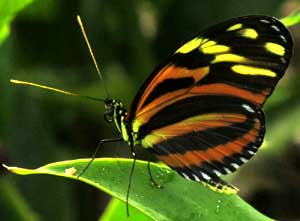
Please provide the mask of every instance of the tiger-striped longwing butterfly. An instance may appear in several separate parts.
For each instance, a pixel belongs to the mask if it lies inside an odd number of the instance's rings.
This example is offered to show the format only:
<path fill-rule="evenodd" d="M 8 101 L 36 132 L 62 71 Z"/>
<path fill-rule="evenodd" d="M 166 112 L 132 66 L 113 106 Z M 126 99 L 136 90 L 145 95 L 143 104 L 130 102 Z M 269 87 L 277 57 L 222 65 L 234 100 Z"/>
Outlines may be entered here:
<path fill-rule="evenodd" d="M 209 28 L 182 46 L 163 63 L 156 68 L 144 83 L 135 97 L 128 112 L 118 100 L 106 100 L 107 115 L 112 117 L 123 138 L 131 147 L 138 145 L 148 149 L 160 160 L 176 171 L 186 179 L 197 181 L 203 181 L 210 184 L 226 184 L 218 176 L 234 171 L 254 155 L 262 143 L 265 131 L 265 122 L 262 107 L 267 98 L 271 93 L 288 66 L 292 53 L 293 44 L 290 34 L 284 25 L 275 18 L 266 16 L 245 16 L 226 21 Z"/>
<path fill-rule="evenodd" d="M 254 155 L 262 143 L 265 131 L 265 122 L 263 112 L 261 108 L 286 70 L 291 57 L 293 44 L 291 36 L 285 26 L 278 20 L 272 17 L 264 16 L 246 16 L 231 19 L 211 27 L 180 47 L 150 74 L 134 98 L 129 111 L 125 109 L 122 103 L 118 100 L 108 98 L 104 101 L 106 110 L 105 119 L 110 122 L 114 122 L 122 136 L 122 140 L 128 143 L 131 148 L 140 145 L 150 151 L 162 161 L 186 179 L 197 181 L 203 181 L 213 187 L 230 188 L 233 186 L 227 184 L 218 177 L 234 171 Z"/>

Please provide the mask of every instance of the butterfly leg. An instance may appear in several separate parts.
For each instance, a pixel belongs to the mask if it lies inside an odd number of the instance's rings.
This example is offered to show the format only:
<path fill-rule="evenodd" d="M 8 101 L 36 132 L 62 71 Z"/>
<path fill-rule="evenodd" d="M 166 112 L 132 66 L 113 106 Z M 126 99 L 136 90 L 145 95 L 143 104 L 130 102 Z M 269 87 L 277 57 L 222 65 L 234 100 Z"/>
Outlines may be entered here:
<path fill-rule="evenodd" d="M 150 179 L 152 185 L 156 186 L 158 188 L 163 188 L 163 186 L 157 183 L 154 178 L 151 171 L 151 163 L 152 162 L 148 161 L 147 167 Z"/>
<path fill-rule="evenodd" d="M 91 159 L 79 174 L 77 177 L 78 178 L 85 172 L 94 160 L 96 156 L 98 151 L 104 142 L 105 143 L 114 142 L 123 141 L 123 140 L 122 136 L 121 138 L 115 138 L 105 139 L 101 139 L 97 146 L 95 151 Z"/>
<path fill-rule="evenodd" d="M 133 158 L 133 162 L 130 173 L 129 179 L 127 192 L 126 197 L 126 207 L 127 217 L 129 217 L 129 196 L 132 182 L 132 178 L 135 166 L 136 160 L 136 154 L 133 146 L 131 143 L 130 147 L 131 149 L 131 153 Z"/>

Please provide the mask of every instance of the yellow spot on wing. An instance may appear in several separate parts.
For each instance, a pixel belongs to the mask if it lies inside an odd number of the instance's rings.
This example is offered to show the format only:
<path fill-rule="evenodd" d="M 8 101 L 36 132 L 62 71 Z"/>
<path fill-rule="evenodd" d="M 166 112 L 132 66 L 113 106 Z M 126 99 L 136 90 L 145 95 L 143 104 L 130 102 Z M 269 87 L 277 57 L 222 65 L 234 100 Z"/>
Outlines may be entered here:
<path fill-rule="evenodd" d="M 148 135 L 143 139 L 141 143 L 144 148 L 151 148 L 154 146 L 152 145 L 156 143 L 160 140 L 161 136 L 159 136 L 150 134 Z"/>
<path fill-rule="evenodd" d="M 181 53 L 185 54 L 188 53 L 193 50 L 200 46 L 200 44 L 202 40 L 201 38 L 194 38 L 194 39 L 186 43 L 177 50 L 176 53 Z"/>
<path fill-rule="evenodd" d="M 285 52 L 285 48 L 282 46 L 278 44 L 270 42 L 268 42 L 265 44 L 265 48 L 270 52 L 278 55 L 283 56 Z"/>
<path fill-rule="evenodd" d="M 135 119 L 133 122 L 132 127 L 133 132 L 137 133 L 139 129 L 139 128 L 143 123 L 140 121 Z"/>
<path fill-rule="evenodd" d="M 259 75 L 271 77 L 276 77 L 276 73 L 268 69 L 261 68 L 255 67 L 244 65 L 234 65 L 231 67 L 232 71 L 236 72 L 237 74 L 248 75 Z"/>
<path fill-rule="evenodd" d="M 240 23 L 233 25 L 229 27 L 226 31 L 231 31 L 236 30 L 242 28 L 242 24 Z"/>
<path fill-rule="evenodd" d="M 200 50 L 205 54 L 214 54 L 228 52 L 230 49 L 230 47 L 223 45 L 214 45 L 214 46 L 202 48 L 202 46 Z"/>
<path fill-rule="evenodd" d="M 202 44 L 201 47 L 202 48 L 204 48 L 212 46 L 217 44 L 217 42 L 211 40 L 205 39 L 204 39 Z"/>
<path fill-rule="evenodd" d="M 252 39 L 256 39 L 258 36 L 258 34 L 255 29 L 248 28 L 244 29 L 243 29 L 238 32 L 242 35 L 241 36 Z"/>
<path fill-rule="evenodd" d="M 239 55 L 228 53 L 226 54 L 224 54 L 216 55 L 214 61 L 213 59 L 212 63 L 225 62 L 246 62 L 247 60 L 248 59 L 244 57 Z"/>

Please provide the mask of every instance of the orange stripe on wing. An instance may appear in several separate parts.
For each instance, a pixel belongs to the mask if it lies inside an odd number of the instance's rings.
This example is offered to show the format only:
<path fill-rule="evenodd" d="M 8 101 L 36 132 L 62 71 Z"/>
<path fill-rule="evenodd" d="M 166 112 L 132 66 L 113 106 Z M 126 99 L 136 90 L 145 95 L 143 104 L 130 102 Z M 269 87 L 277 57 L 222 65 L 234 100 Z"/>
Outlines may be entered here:
<path fill-rule="evenodd" d="M 163 95 L 149 104 L 139 112 L 136 112 L 136 118 L 139 122 L 144 123 L 148 122 L 149 119 L 158 112 L 167 106 L 180 100 L 186 99 L 186 98 L 194 96 L 209 95 L 209 94 L 214 95 L 223 95 L 238 96 L 255 104 L 259 106 L 263 104 L 266 98 L 270 93 L 270 89 L 263 90 L 261 93 L 254 93 L 244 89 L 239 88 L 225 84 L 220 83 L 216 83 L 216 84 L 197 86 L 194 87 L 188 91 L 184 90 L 178 90 L 175 94 L 175 92 L 169 94 Z M 179 96 L 174 96 L 176 94 Z"/>
<path fill-rule="evenodd" d="M 146 146 L 150 145 L 151 146 L 161 142 L 168 138 L 176 136 L 180 136 L 186 134 L 203 131 L 210 128 L 224 127 L 232 125 L 234 123 L 241 123 L 246 122 L 247 118 L 244 114 L 224 113 L 212 113 L 191 117 L 177 123 L 170 125 L 154 130 L 142 140 L 142 144 Z"/>
<path fill-rule="evenodd" d="M 163 95 L 159 97 L 152 102 L 150 104 L 143 108 L 142 109 L 143 105 L 147 98 L 157 85 L 167 79 L 178 79 L 188 77 L 193 77 L 195 82 L 197 82 L 209 73 L 209 67 L 205 67 L 193 69 L 188 69 L 183 67 L 179 67 L 174 65 L 169 65 L 162 69 L 151 82 L 146 89 L 137 107 L 136 112 L 138 114 L 142 114 L 146 111 L 152 108 L 173 98 L 182 94 L 188 90 L 186 89 L 178 90 L 173 92 L 169 94 Z"/>
<path fill-rule="evenodd" d="M 178 101 L 195 95 L 188 94 L 184 94 L 185 92 L 186 90 L 180 90 L 181 92 L 182 93 L 177 96 L 173 97 L 169 100 L 162 103 L 159 102 L 162 101 L 157 99 L 154 101 L 152 102 L 144 108 L 139 112 L 136 112 L 136 117 L 134 118 L 140 122 L 146 123 L 151 117 L 164 108 L 169 105 Z M 148 106 L 151 105 L 151 108 Z M 173 92 L 172 95 L 174 95 Z M 183 92 L 181 91 L 185 91 Z M 155 102 L 156 100 L 157 102 Z M 154 104 L 155 103 L 155 106 Z"/>
<path fill-rule="evenodd" d="M 255 104 L 260 105 L 265 101 L 266 97 L 269 93 L 270 90 L 266 91 L 262 93 L 254 93 L 250 91 L 236 87 L 227 84 L 221 83 L 214 83 L 216 84 L 212 84 L 195 87 L 191 90 L 188 92 L 191 93 L 204 94 L 221 95 L 225 95 L 238 96 Z"/>
<path fill-rule="evenodd" d="M 156 155 L 159 159 L 171 167 L 189 167 L 193 165 L 200 167 L 204 162 L 209 163 L 212 161 L 216 161 L 220 162 L 226 157 L 228 157 L 236 153 L 241 153 L 246 145 L 255 141 L 259 132 L 260 122 L 257 120 L 254 128 L 244 135 L 237 139 L 227 143 L 223 145 L 219 145 L 214 147 L 212 147 L 205 151 L 200 150 L 187 151 L 185 154 L 177 153 L 166 155 Z"/>

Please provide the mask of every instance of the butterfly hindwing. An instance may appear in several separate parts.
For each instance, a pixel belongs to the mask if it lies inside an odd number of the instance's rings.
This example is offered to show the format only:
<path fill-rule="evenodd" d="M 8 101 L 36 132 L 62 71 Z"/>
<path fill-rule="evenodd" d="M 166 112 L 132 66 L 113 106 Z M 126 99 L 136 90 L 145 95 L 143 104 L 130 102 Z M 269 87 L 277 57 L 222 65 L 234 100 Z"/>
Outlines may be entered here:
<path fill-rule="evenodd" d="M 281 22 L 274 18 L 265 16 L 247 16 L 229 20 L 212 27 L 182 46 L 161 65 L 157 67 L 145 82 L 134 99 L 129 113 L 126 118 L 126 122 L 130 125 L 130 129 L 135 135 L 134 139 L 140 142 L 145 148 L 149 148 L 157 157 L 186 178 L 198 181 L 222 183 L 218 177 L 222 174 L 226 174 L 235 170 L 255 154 L 262 141 L 264 134 L 264 116 L 261 108 L 267 98 L 272 92 L 278 81 L 283 75 L 288 65 L 292 52 L 292 40 L 287 30 Z"/>
<path fill-rule="evenodd" d="M 197 180 L 207 181 L 210 179 L 216 180 L 219 175 L 229 173 L 234 171 L 254 155 L 261 144 L 264 134 L 264 116 L 262 112 L 250 103 L 246 103 L 242 99 L 233 97 L 221 97 L 203 96 L 199 97 L 198 96 L 180 101 L 185 103 L 186 111 L 182 111 L 181 106 L 173 105 L 163 110 L 161 117 L 170 115 L 181 112 L 181 114 L 176 114 L 178 122 L 173 119 L 166 117 L 169 122 L 161 120 L 159 125 L 153 125 L 156 129 L 151 129 L 151 133 L 145 136 L 141 143 L 145 146 L 151 146 L 150 150 L 162 161 L 181 174 L 188 177 L 192 180 Z M 186 117 L 188 113 L 191 117 Z"/>

